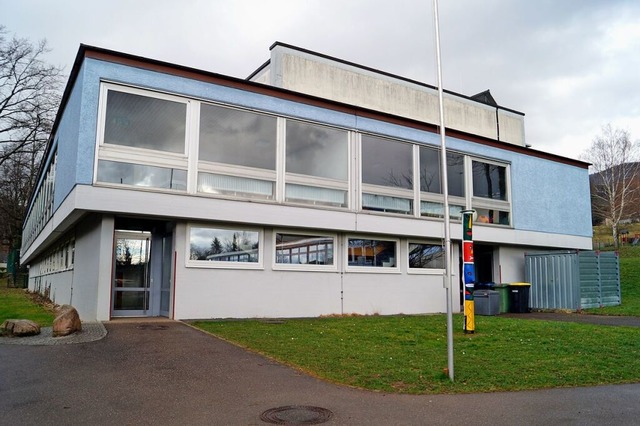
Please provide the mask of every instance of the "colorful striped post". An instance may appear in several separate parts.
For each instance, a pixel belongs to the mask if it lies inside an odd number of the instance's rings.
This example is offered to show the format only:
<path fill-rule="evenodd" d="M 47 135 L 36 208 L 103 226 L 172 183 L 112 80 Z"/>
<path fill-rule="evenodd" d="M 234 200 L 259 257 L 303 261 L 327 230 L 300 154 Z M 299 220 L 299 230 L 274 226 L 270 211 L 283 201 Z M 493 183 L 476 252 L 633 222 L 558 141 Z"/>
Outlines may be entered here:
<path fill-rule="evenodd" d="M 464 296 L 464 333 L 474 333 L 475 329 L 474 306 L 474 300 L 473 296 L 475 281 L 475 271 L 473 249 L 473 230 L 472 232 L 473 219 L 476 213 L 475 210 L 464 210 L 462 213 L 463 235 L 463 262 Z"/>

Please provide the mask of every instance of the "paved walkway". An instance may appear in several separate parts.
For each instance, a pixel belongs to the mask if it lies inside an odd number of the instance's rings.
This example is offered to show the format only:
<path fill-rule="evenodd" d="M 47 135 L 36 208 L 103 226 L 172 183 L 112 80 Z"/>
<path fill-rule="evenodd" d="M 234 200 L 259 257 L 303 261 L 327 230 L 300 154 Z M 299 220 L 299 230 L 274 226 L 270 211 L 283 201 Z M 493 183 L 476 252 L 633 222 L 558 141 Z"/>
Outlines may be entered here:
<path fill-rule="evenodd" d="M 202 425 L 262 425 L 261 414 L 272 408 L 288 406 L 315 406 L 330 410 L 334 416 L 325 424 L 338 425 L 419 425 L 427 424 L 450 425 L 470 424 L 477 425 L 636 425 L 640 416 L 640 384 L 506 393 L 416 396 L 370 392 L 329 384 L 218 339 L 178 322 L 160 321 L 115 321 L 106 323 L 107 337 L 90 343 L 43 346 L 17 345 L 0 345 L 0 424 L 5 425 L 102 425 L 125 424 Z"/>

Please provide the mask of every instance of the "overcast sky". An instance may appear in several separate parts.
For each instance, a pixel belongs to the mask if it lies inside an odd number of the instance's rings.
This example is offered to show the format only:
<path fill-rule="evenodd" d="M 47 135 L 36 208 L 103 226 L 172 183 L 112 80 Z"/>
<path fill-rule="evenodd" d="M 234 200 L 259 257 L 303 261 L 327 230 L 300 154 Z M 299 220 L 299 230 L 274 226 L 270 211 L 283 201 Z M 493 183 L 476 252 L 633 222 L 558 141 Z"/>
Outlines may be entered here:
<path fill-rule="evenodd" d="M 0 23 L 12 34 L 35 41 L 46 39 L 52 51 L 46 56 L 47 61 L 70 71 L 80 43 L 92 45 L 241 78 L 245 78 L 269 58 L 269 48 L 273 42 L 280 41 L 426 83 L 437 85 L 432 0 L 132 0 L 89 1 L 85 0 L 0 0 Z M 444 88 L 469 96 L 489 89 L 499 105 L 525 113 L 526 140 L 533 148 L 577 159 L 606 123 L 629 130 L 634 140 L 640 139 L 640 0 L 439 0 Z"/>

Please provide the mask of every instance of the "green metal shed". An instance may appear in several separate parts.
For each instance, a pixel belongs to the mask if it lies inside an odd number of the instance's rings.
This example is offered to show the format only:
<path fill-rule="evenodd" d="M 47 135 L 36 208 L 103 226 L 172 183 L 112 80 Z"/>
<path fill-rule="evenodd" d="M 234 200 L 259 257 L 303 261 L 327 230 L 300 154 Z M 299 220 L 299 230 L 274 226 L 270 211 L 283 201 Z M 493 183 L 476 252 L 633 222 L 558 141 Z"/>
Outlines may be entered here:
<path fill-rule="evenodd" d="M 584 251 L 557 251 L 553 252 L 525 253 L 525 280 L 531 284 L 530 299 L 530 309 L 561 309 L 578 310 L 597 307 L 619 305 L 621 301 L 619 262 L 618 252 Z"/>

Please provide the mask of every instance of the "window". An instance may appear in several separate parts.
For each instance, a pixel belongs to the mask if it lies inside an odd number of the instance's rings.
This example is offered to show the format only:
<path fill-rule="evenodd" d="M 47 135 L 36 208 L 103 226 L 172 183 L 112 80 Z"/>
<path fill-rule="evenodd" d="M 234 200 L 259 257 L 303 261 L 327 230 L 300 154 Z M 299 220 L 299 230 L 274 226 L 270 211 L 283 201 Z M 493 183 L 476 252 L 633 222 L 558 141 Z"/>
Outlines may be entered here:
<path fill-rule="evenodd" d="M 421 216 L 425 217 L 444 218 L 444 203 L 440 202 L 425 201 L 421 201 Z M 449 204 L 449 211 L 450 219 L 460 220 L 463 217 L 461 212 L 465 209 L 464 205 Z"/>
<path fill-rule="evenodd" d="M 499 200 L 507 200 L 506 183 L 506 167 L 490 163 L 477 161 L 472 161 L 473 179 L 473 196 Z"/>
<path fill-rule="evenodd" d="M 510 225 L 510 215 L 508 211 L 504 211 L 500 210 L 483 208 L 475 208 L 477 214 L 477 218 L 476 223 L 487 223 L 505 225 Z"/>
<path fill-rule="evenodd" d="M 250 198 L 254 197 L 259 198 L 270 199 L 274 199 L 274 182 L 256 179 L 233 176 L 200 172 L 198 175 L 198 192 L 246 197 Z"/>
<path fill-rule="evenodd" d="M 277 117 L 208 104 L 202 104 L 200 110 L 199 159 L 197 192 L 249 198 L 275 199 L 276 162 L 277 144 Z"/>
<path fill-rule="evenodd" d="M 349 172 L 348 135 L 347 131 L 290 120 L 286 120 L 286 178 L 285 197 L 286 201 L 346 207 L 348 198 L 348 176 Z"/>
<path fill-rule="evenodd" d="M 363 191 L 362 196 L 362 209 L 369 210 L 408 214 L 412 214 L 413 210 L 413 144 L 405 143 L 371 136 L 363 134 L 362 139 L 361 159 Z"/>
<path fill-rule="evenodd" d="M 441 166 L 440 151 L 436 149 L 420 146 L 420 191 L 423 192 L 442 194 L 441 179 Z M 447 176 L 449 184 L 448 189 L 450 196 L 464 197 L 465 193 L 464 188 L 464 156 L 456 153 L 447 152 Z"/>
<path fill-rule="evenodd" d="M 441 174 L 441 164 L 440 151 L 434 148 L 421 146 L 419 151 L 420 153 L 420 192 L 421 190 L 420 215 L 423 217 L 429 217 L 444 218 L 444 204 L 442 195 Z M 464 156 L 456 153 L 447 152 L 447 172 L 450 209 L 450 218 L 455 219 L 461 219 L 460 212 L 465 209 L 466 201 L 464 198 L 465 191 Z"/>
<path fill-rule="evenodd" d="M 97 181 L 102 182 L 153 188 L 182 190 L 186 190 L 187 174 L 186 170 L 127 163 L 111 161 L 101 160 L 98 163 Z"/>
<path fill-rule="evenodd" d="M 95 182 L 113 185 L 124 185 L 165 190 L 187 191 L 187 154 L 186 141 L 189 107 L 187 99 L 130 88 L 116 86 L 112 84 L 103 84 L 101 88 L 101 136 L 98 148 L 98 161 L 96 165 Z"/>
<path fill-rule="evenodd" d="M 321 177 L 342 181 L 346 181 L 348 176 L 348 140 L 346 131 L 291 120 L 287 120 L 286 129 L 286 172 Z"/>
<path fill-rule="evenodd" d="M 199 160 L 262 169 L 275 170 L 276 164 L 276 139 L 277 121 L 276 117 L 202 103 L 200 113 Z"/>
<path fill-rule="evenodd" d="M 222 228 L 191 226 L 189 230 L 189 240 L 190 250 L 187 265 L 192 266 L 226 267 L 237 268 L 254 268 L 261 267 L 261 248 L 262 232 L 254 229 L 232 228 Z"/>
<path fill-rule="evenodd" d="M 279 232 L 275 234 L 275 266 L 284 266 L 308 269 L 312 267 L 319 269 L 330 269 L 335 270 L 334 261 L 334 254 L 335 236 L 327 235 L 307 235 L 291 233 L 281 233 Z"/>
<path fill-rule="evenodd" d="M 471 163 L 473 185 L 473 193 L 472 204 L 478 215 L 476 222 L 488 224 L 503 225 L 509 226 L 511 224 L 510 207 L 508 191 L 508 166 L 503 164 L 487 161 L 482 161 L 473 159 Z"/>
<path fill-rule="evenodd" d="M 408 244 L 408 258 L 409 272 L 416 272 L 420 270 L 437 269 L 439 273 L 445 267 L 444 248 L 441 244 L 410 242 Z"/>
<path fill-rule="evenodd" d="M 357 238 L 349 238 L 347 248 L 347 261 L 348 267 L 361 268 L 361 267 L 380 268 L 392 268 L 397 269 L 397 240 L 381 240 Z"/>
<path fill-rule="evenodd" d="M 107 96 L 104 138 L 104 143 L 132 147 L 177 153 L 185 153 L 186 115 L 186 104 L 132 93 L 109 90 Z"/>
<path fill-rule="evenodd" d="M 362 135 L 362 183 L 396 188 L 413 189 L 413 168 L 412 151 L 413 149 L 411 144 L 366 135 Z"/>

